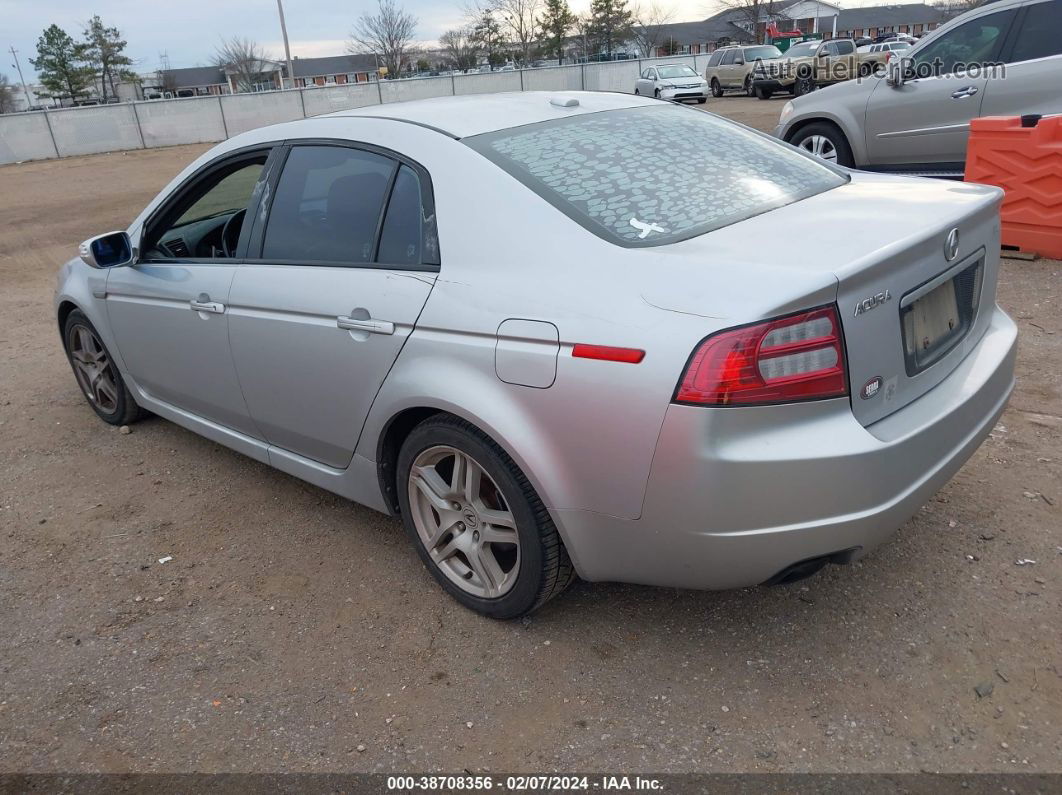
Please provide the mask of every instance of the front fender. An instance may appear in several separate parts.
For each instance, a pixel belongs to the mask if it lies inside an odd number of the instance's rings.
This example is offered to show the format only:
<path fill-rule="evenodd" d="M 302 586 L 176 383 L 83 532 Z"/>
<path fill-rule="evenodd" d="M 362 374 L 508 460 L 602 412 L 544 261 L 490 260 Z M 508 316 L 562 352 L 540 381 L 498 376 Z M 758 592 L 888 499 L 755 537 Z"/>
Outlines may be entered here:
<path fill-rule="evenodd" d="M 120 354 L 120 349 L 113 336 L 108 319 L 106 303 L 106 293 L 109 270 L 92 268 L 83 262 L 79 257 L 75 257 L 62 265 L 57 275 L 56 289 L 53 300 L 53 312 L 57 322 L 63 305 L 71 305 L 83 312 L 95 328 L 119 370 L 125 374 L 126 368 Z M 63 330 L 60 326 L 59 331 L 61 336 Z"/>

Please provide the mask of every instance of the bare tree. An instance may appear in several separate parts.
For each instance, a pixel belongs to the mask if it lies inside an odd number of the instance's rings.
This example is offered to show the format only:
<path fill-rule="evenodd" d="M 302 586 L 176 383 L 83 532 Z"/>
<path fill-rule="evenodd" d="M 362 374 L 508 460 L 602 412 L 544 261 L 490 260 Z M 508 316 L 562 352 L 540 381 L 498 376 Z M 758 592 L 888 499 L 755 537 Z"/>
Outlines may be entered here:
<path fill-rule="evenodd" d="M 353 53 L 365 53 L 378 55 L 389 76 L 398 76 L 411 55 L 419 21 L 417 17 L 395 4 L 394 0 L 379 0 L 378 13 L 372 14 L 366 12 L 361 15 L 354 25 L 348 50 Z"/>
<path fill-rule="evenodd" d="M 538 17 L 540 6 L 540 0 L 495 0 L 494 5 L 495 10 L 502 23 L 510 32 L 513 44 L 518 48 L 522 65 L 528 65 L 532 59 L 531 54 L 539 34 L 539 22 Z"/>
<path fill-rule="evenodd" d="M 673 6 L 661 4 L 654 0 L 636 4 L 633 9 L 634 24 L 632 30 L 635 41 L 639 49 L 645 57 L 655 57 L 657 49 L 663 35 L 662 27 L 671 22 L 676 14 Z"/>
<path fill-rule="evenodd" d="M 588 13 L 576 15 L 573 25 L 574 35 L 576 42 L 575 49 L 580 53 L 580 57 L 584 58 L 588 58 L 591 54 L 593 47 L 592 39 L 593 31 L 593 19 Z"/>
<path fill-rule="evenodd" d="M 15 103 L 14 88 L 10 85 L 7 75 L 0 73 L 0 114 L 15 112 Z"/>
<path fill-rule="evenodd" d="M 252 92 L 256 84 L 261 83 L 266 72 L 273 69 L 267 69 L 267 62 L 271 60 L 260 46 L 252 39 L 234 36 L 227 40 L 223 40 L 216 50 L 214 58 L 214 64 L 225 70 L 227 74 L 231 71 L 238 92 Z"/>
<path fill-rule="evenodd" d="M 473 68 L 477 62 L 477 47 L 474 41 L 471 29 L 464 27 L 444 32 L 439 38 L 439 45 L 446 55 L 451 68 L 466 70 Z"/>

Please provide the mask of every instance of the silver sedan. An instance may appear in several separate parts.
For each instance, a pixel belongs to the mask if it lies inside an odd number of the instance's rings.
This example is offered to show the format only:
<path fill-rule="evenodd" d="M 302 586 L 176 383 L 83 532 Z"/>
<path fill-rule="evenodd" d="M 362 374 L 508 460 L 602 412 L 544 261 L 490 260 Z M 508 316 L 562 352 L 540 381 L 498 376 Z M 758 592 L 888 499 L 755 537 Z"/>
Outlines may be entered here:
<path fill-rule="evenodd" d="M 574 577 L 701 589 L 793 581 L 825 564 L 854 560 L 885 540 L 964 463 L 992 428 L 1012 389 L 1016 327 L 995 304 L 999 252 L 998 189 L 845 171 L 714 115 L 635 96 L 574 93 L 467 96 L 358 109 L 249 131 L 212 148 L 180 173 L 125 229 L 88 240 L 60 272 L 54 314 L 79 387 L 100 419 L 119 426 L 150 412 L 313 484 L 400 518 L 423 563 L 442 587 L 469 608 L 500 619 L 527 613 L 561 592 Z M 779 232 L 813 228 L 814 238 Z"/>
<path fill-rule="evenodd" d="M 708 83 L 695 71 L 686 64 L 656 64 L 643 70 L 635 84 L 634 94 L 683 102 L 694 101 L 704 104 L 710 91 Z"/>

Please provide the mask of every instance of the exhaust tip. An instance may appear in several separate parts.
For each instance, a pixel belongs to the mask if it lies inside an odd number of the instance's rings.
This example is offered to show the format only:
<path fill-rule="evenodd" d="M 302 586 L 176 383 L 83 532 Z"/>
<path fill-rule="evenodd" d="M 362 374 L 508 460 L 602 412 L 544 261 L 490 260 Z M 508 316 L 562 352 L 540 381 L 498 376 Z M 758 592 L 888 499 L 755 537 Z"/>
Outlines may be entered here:
<path fill-rule="evenodd" d="M 802 560 L 789 565 L 761 584 L 766 586 L 781 585 L 786 585 L 797 582 L 812 576 L 829 563 L 838 564 L 845 564 L 850 562 L 862 548 L 857 546 L 836 552 Z"/>

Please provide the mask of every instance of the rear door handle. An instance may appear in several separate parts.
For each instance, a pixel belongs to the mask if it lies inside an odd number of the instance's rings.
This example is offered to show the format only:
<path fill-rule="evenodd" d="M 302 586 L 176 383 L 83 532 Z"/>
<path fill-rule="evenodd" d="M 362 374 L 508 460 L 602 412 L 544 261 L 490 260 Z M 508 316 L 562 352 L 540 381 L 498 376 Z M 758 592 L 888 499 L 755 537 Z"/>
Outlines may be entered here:
<path fill-rule="evenodd" d="M 387 335 L 392 335 L 395 330 L 395 326 L 393 322 L 373 319 L 360 319 L 347 316 L 338 316 L 336 322 L 338 328 L 342 329 L 360 331 L 376 334 Z"/>
<path fill-rule="evenodd" d="M 190 307 L 193 311 L 219 314 L 224 313 L 225 309 L 224 305 L 220 303 L 211 301 L 209 295 L 205 293 L 201 293 L 196 299 L 192 299 L 189 303 Z"/>
<path fill-rule="evenodd" d="M 968 86 L 957 90 L 950 95 L 954 99 L 960 99 L 970 97 L 978 93 L 978 88 L 974 86 Z"/>

